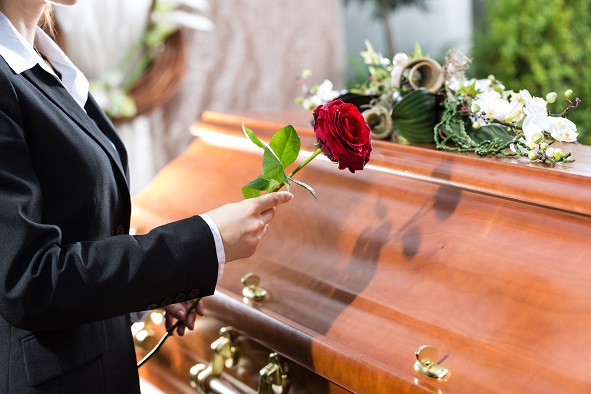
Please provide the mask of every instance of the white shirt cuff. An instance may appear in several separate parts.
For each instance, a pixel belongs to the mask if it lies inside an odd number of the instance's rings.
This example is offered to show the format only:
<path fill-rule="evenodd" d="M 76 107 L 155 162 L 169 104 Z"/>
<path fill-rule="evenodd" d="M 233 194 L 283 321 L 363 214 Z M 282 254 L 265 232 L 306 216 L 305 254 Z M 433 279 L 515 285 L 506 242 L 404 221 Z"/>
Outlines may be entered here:
<path fill-rule="evenodd" d="M 218 273 L 217 280 L 219 281 L 222 277 L 225 264 L 225 253 L 222 238 L 217 226 L 213 220 L 206 214 L 202 214 L 198 216 L 200 216 L 209 226 L 212 232 L 214 238 L 216 251 L 218 262 Z"/>

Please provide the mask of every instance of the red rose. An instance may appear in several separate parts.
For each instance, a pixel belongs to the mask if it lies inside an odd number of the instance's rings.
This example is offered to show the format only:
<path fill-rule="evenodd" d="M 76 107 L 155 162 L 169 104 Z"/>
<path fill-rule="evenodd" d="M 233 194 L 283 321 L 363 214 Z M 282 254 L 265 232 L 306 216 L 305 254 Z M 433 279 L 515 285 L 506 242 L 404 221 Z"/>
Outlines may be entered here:
<path fill-rule="evenodd" d="M 355 105 L 336 99 L 324 105 L 318 106 L 314 111 L 314 130 L 319 148 L 331 160 L 337 163 L 340 170 L 347 168 L 353 173 L 357 170 L 362 170 L 369 160 L 372 147 L 371 143 L 370 128 L 364 118 Z"/>

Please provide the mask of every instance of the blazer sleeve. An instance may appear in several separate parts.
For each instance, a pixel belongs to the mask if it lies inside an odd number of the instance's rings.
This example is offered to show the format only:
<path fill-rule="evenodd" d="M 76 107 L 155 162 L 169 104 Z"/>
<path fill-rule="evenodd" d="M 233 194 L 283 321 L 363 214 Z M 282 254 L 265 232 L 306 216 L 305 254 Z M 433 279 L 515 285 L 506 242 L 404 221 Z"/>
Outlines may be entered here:
<path fill-rule="evenodd" d="M 0 256 L 0 315 L 15 327 L 31 330 L 50 330 L 108 318 L 131 312 L 164 306 L 172 302 L 213 294 L 217 279 L 218 265 L 214 240 L 209 227 L 202 218 L 195 216 L 159 227 L 145 235 L 138 236 L 124 235 L 110 236 L 97 241 L 63 244 L 60 228 L 43 222 L 43 195 L 29 155 L 27 139 L 17 94 L 9 78 L 0 72 L 0 238 L 2 245 Z"/>

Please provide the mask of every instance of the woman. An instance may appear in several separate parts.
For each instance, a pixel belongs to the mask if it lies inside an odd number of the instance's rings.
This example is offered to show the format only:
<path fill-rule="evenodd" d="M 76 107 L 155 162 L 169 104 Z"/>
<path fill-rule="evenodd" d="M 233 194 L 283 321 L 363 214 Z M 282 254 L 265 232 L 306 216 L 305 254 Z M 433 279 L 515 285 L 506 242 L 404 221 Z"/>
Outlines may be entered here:
<path fill-rule="evenodd" d="M 139 387 L 133 343 L 130 333 L 130 312 L 163 307 L 191 328 L 196 315 L 186 316 L 187 300 L 212 294 L 225 262 L 250 256 L 266 232 L 275 212 L 274 207 L 291 199 L 291 194 L 283 192 L 224 206 L 207 213 L 162 226 L 143 236 L 128 236 L 130 207 L 125 150 L 111 125 L 88 92 L 88 82 L 37 25 L 46 11 L 45 0 L 0 0 L 0 237 L 2 244 L 0 259 L 0 393 L 138 393 Z M 55 4 L 74 5 L 78 0 L 58 0 Z"/>

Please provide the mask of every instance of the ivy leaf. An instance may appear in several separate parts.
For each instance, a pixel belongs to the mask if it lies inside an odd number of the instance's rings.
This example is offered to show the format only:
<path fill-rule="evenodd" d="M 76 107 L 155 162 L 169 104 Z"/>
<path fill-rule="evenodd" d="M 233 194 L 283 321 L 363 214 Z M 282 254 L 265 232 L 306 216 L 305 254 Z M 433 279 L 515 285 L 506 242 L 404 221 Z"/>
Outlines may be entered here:
<path fill-rule="evenodd" d="M 299 136 L 293 125 L 287 125 L 274 134 L 269 144 L 272 150 L 280 161 L 284 170 L 285 169 L 296 160 L 300 152 L 301 144 Z"/>
<path fill-rule="evenodd" d="M 263 149 L 265 149 L 267 145 L 267 144 L 262 141 L 257 137 L 253 131 L 248 128 L 247 128 L 243 123 L 242 128 L 247 138 L 251 141 L 256 145 Z"/>
<path fill-rule="evenodd" d="M 260 176 L 254 180 L 250 182 L 242 188 L 242 193 L 245 198 L 252 198 L 261 196 L 261 191 L 268 190 L 271 183 L 271 181 Z"/>
<path fill-rule="evenodd" d="M 267 145 L 263 157 L 263 169 L 262 178 L 269 180 L 274 180 L 281 184 L 286 184 L 289 191 L 288 177 L 285 173 L 284 168 L 281 161 L 277 156 L 273 150 Z"/>
<path fill-rule="evenodd" d="M 293 178 L 289 178 L 290 181 L 294 181 L 293 182 L 307 190 L 315 199 L 317 202 L 317 197 L 314 191 L 310 186 L 303 182 L 297 180 Z"/>

